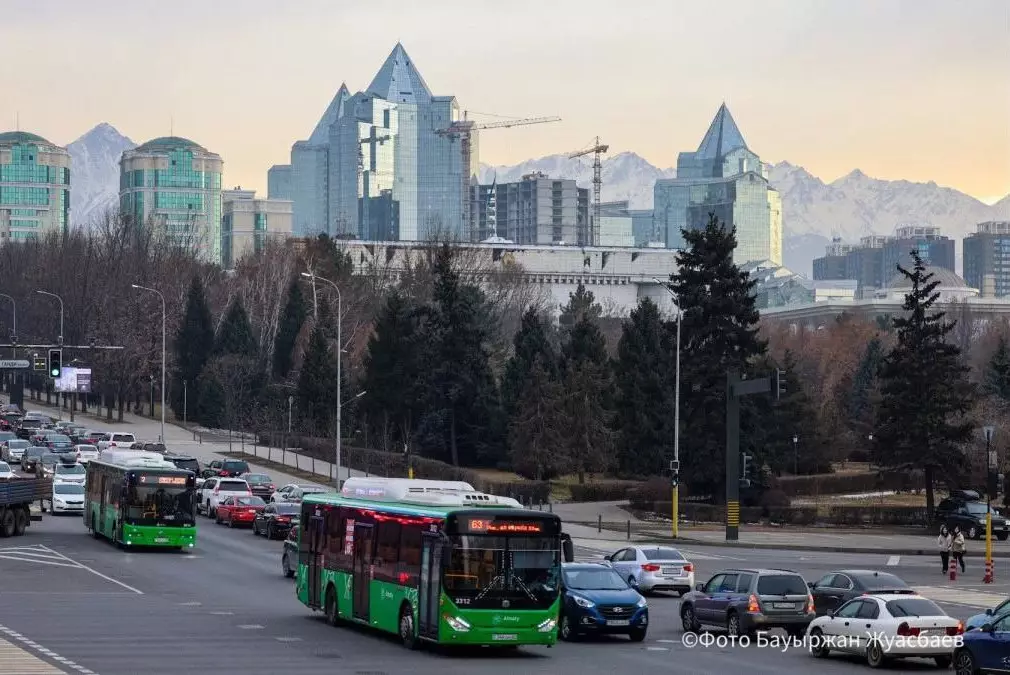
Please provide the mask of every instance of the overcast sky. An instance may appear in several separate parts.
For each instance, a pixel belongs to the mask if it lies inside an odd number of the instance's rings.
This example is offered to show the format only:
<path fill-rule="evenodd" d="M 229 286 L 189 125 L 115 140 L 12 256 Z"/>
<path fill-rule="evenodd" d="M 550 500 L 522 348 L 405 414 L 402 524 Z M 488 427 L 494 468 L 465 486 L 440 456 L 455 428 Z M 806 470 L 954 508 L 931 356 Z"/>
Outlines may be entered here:
<path fill-rule="evenodd" d="M 138 142 L 175 131 L 224 156 L 226 184 L 265 189 L 267 167 L 288 161 L 291 142 L 307 137 L 342 81 L 354 92 L 366 86 L 399 39 L 436 95 L 456 95 L 463 109 L 506 116 L 559 115 L 562 123 L 484 132 L 479 140 L 482 162 L 501 164 L 585 147 L 598 134 L 613 152 L 634 151 L 661 167 L 675 165 L 677 151 L 695 149 L 720 103 L 726 101 L 750 146 L 766 161 L 789 160 L 829 182 L 857 167 L 873 177 L 940 182 L 987 200 L 1010 192 L 1010 3 L 1006 0 L 664 0 L 457 0 L 310 0 L 3 0 L 0 40 L 6 55 L 0 66 L 0 126 L 12 126 L 17 112 L 21 127 L 64 145 L 103 120 Z"/>

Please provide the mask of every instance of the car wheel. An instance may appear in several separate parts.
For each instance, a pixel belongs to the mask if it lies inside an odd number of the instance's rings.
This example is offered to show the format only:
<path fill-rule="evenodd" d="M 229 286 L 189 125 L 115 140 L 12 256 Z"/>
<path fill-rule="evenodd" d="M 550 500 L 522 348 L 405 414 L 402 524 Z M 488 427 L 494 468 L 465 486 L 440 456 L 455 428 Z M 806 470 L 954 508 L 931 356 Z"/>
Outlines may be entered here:
<path fill-rule="evenodd" d="M 956 675 L 976 675 L 979 671 L 974 660 L 972 653 L 967 649 L 963 648 L 955 652 L 953 660 L 953 668 Z"/>
<path fill-rule="evenodd" d="M 868 665 L 872 668 L 879 668 L 883 666 L 885 662 L 884 652 L 883 651 L 880 642 L 877 640 L 872 640 L 866 650 L 866 658 Z"/>
<path fill-rule="evenodd" d="M 695 633 L 699 631 L 701 627 L 697 619 L 696 615 L 692 606 L 689 605 L 682 607 L 681 611 L 682 625 L 684 633 Z"/>
<path fill-rule="evenodd" d="M 975 539 L 979 538 L 979 529 L 975 526 L 971 526 L 968 530 L 967 535 L 969 539 Z"/>
<path fill-rule="evenodd" d="M 735 612 L 731 612 L 727 615 L 726 626 L 726 634 L 731 638 L 736 638 L 740 637 L 741 631 L 739 615 Z"/>
<path fill-rule="evenodd" d="M 952 657 L 945 655 L 933 657 L 938 668 L 945 670 L 951 666 L 952 661 Z"/>
<path fill-rule="evenodd" d="M 823 632 L 820 628 L 815 628 L 811 631 L 810 638 L 811 636 L 810 653 L 816 658 L 824 658 L 828 656 L 830 652 L 829 648 L 826 645 L 826 641 Z"/>
<path fill-rule="evenodd" d="M 282 554 L 282 566 L 283 576 L 287 578 L 291 578 L 295 576 L 295 572 L 290 566 L 289 558 L 287 553 Z"/>
<path fill-rule="evenodd" d="M 629 632 L 629 639 L 633 642 L 640 642 L 644 641 L 647 633 L 647 629 L 634 629 Z"/>
<path fill-rule="evenodd" d="M 565 641 L 574 641 L 577 637 L 577 633 L 572 624 L 571 620 L 567 614 L 562 614 L 559 630 L 559 637 Z"/>
<path fill-rule="evenodd" d="M 401 609 L 399 620 L 399 632 L 402 643 L 409 650 L 414 650 L 417 646 L 417 641 L 414 628 L 413 612 L 409 605 L 405 604 Z"/>

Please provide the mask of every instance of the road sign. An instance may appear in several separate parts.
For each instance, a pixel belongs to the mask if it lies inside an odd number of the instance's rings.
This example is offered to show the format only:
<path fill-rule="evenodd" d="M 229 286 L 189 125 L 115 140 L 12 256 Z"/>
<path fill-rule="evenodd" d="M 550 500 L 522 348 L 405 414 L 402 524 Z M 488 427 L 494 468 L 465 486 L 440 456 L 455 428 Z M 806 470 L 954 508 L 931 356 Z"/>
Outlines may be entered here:
<path fill-rule="evenodd" d="M 28 360 L 18 359 L 4 359 L 0 361 L 0 369 L 26 369 L 30 367 L 30 363 Z"/>
<path fill-rule="evenodd" d="M 37 354 L 33 356 L 33 360 L 34 364 L 33 369 L 36 371 L 46 371 L 48 366 L 46 358 Z"/>

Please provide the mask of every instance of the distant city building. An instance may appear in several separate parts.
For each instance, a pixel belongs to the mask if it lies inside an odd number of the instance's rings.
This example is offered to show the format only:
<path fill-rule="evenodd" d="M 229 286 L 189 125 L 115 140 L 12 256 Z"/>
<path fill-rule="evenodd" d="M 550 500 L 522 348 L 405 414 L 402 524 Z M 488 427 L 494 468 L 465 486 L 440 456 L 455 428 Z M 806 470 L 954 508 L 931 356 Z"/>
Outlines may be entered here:
<path fill-rule="evenodd" d="M 907 269 L 912 265 L 911 251 L 916 249 L 926 263 L 953 272 L 955 265 L 953 240 L 941 234 L 940 228 L 927 225 L 900 225 L 895 228 L 894 236 L 872 235 L 861 238 L 858 245 L 843 244 L 837 237 L 826 248 L 826 255 L 813 261 L 814 280 L 855 279 L 859 284 L 858 298 L 872 298 L 877 291 L 883 289 L 896 272 L 898 264 Z"/>
<path fill-rule="evenodd" d="M 724 103 L 719 109 L 696 152 L 683 152 L 678 155 L 676 178 L 657 180 L 654 187 L 654 216 L 659 233 L 669 248 L 684 248 L 681 230 L 704 228 L 712 212 L 726 227 L 736 227 L 737 246 L 734 256 L 736 263 L 769 260 L 780 265 L 782 261 L 782 211 L 780 194 L 769 184 L 760 157 L 749 149 Z"/>
<path fill-rule="evenodd" d="M 222 245 L 222 265 L 227 269 L 231 269 L 244 257 L 261 252 L 269 239 L 288 239 L 292 233 L 292 223 L 293 205 L 290 200 L 268 199 L 257 199 L 254 190 L 243 190 L 239 188 L 222 192 L 223 212 L 221 229 Z"/>
<path fill-rule="evenodd" d="M 977 224 L 977 231 L 963 239 L 963 260 L 964 278 L 969 285 L 979 289 L 982 297 L 989 298 L 1000 298 L 1010 296 L 1010 221 L 989 221 Z"/>
<path fill-rule="evenodd" d="M 857 286 L 854 280 L 811 280 L 771 261 L 751 261 L 740 266 L 742 271 L 748 272 L 750 278 L 756 282 L 754 287 L 755 305 L 759 311 L 771 308 L 795 306 L 826 302 L 851 301 L 855 299 Z"/>
<path fill-rule="evenodd" d="M 471 187 L 470 218 L 476 240 L 481 242 L 496 236 L 521 245 L 588 245 L 590 212 L 589 207 L 589 190 L 577 187 L 575 180 L 552 179 L 541 173 L 524 175 L 520 181 L 509 183 L 493 183 L 489 185 L 475 185 Z"/>
<path fill-rule="evenodd" d="M 634 216 L 627 201 L 601 203 L 600 216 L 601 222 L 599 228 L 599 246 L 628 248 L 636 246 Z"/>
<path fill-rule="evenodd" d="M 221 264 L 222 177 L 223 162 L 220 156 L 187 139 L 178 137 L 160 137 L 124 152 L 120 161 L 120 211 L 141 226 L 150 225 L 162 229 L 169 239 L 181 245 L 194 247 L 206 260 Z"/>
<path fill-rule="evenodd" d="M 71 158 L 67 150 L 37 135 L 20 131 L 0 133 L 0 243 L 8 241 L 23 241 L 41 236 L 48 232 L 66 232 L 69 226 Z"/>
<path fill-rule="evenodd" d="M 291 165 L 274 165 L 268 171 L 268 199 L 278 199 L 291 200 Z"/>
<path fill-rule="evenodd" d="M 308 139 L 293 144 L 290 165 L 274 166 L 271 196 L 287 194 L 294 203 L 294 229 L 300 236 L 324 232 L 345 237 L 420 240 L 446 236 L 466 240 L 474 236 L 469 221 L 470 186 L 476 182 L 478 170 L 477 130 L 470 131 L 467 142 L 447 129 L 460 120 L 459 105 L 453 96 L 434 96 L 401 44 L 397 44 L 366 90 L 352 95 L 343 84 Z"/>

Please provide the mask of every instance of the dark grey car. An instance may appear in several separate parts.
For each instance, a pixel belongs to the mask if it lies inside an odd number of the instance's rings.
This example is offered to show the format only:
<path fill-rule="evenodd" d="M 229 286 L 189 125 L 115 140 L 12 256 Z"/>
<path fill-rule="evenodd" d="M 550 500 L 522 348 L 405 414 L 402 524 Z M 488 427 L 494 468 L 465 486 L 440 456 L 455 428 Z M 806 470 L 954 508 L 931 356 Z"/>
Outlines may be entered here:
<path fill-rule="evenodd" d="M 715 574 L 706 583 L 697 585 L 696 590 L 684 596 L 681 603 L 681 618 L 685 632 L 696 632 L 705 627 L 725 628 L 728 635 L 737 637 L 780 627 L 792 636 L 803 636 L 808 625 L 816 616 L 807 584 L 802 575 L 789 570 L 767 569 L 732 569 Z"/>

